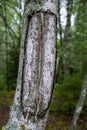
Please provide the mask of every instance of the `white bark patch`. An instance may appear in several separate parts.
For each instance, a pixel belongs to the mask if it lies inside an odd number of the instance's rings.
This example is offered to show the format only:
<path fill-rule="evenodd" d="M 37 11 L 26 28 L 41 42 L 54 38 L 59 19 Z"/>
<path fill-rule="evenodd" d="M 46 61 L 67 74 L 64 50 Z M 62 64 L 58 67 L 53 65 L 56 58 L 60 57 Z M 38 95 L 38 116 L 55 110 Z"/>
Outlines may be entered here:
<path fill-rule="evenodd" d="M 55 49 L 56 45 L 55 30 L 55 25 L 54 27 L 55 23 L 54 25 L 55 21 L 55 17 L 53 16 L 47 15 L 45 19 L 45 26 L 48 28 L 45 28 L 45 32 L 43 36 L 43 52 L 42 63 L 43 61 L 42 70 L 41 85 L 40 89 L 42 96 L 42 106 L 43 108 L 41 109 L 46 109 L 48 106 L 50 99 L 52 89 L 54 73 L 55 65 L 55 61 L 56 47 Z"/>
<path fill-rule="evenodd" d="M 76 113 L 80 113 L 81 109 L 82 111 L 82 106 L 78 107 L 78 109 L 76 111 Z"/>
<path fill-rule="evenodd" d="M 41 8 L 41 11 L 42 9 L 45 13 L 48 9 L 49 10 L 56 15 L 57 15 L 58 11 L 58 6 L 57 2 L 58 4 L 57 0 L 51 1 L 53 0 L 49 0 L 46 2 L 44 2 Z M 56 6 L 55 7 L 55 5 L 56 5 Z"/>
<path fill-rule="evenodd" d="M 25 16 L 32 15 L 34 13 L 41 11 L 41 12 L 45 12 L 49 11 L 57 16 L 58 14 L 58 0 L 46 0 L 48 1 L 44 0 L 41 0 L 41 3 L 37 2 L 37 5 L 34 1 L 30 1 L 29 4 L 26 5 L 25 10 Z"/>
<path fill-rule="evenodd" d="M 27 41 L 26 51 L 25 58 L 24 74 L 24 76 L 23 83 L 24 81 L 23 88 L 23 93 L 22 97 L 23 97 L 22 101 L 24 109 L 26 109 L 23 111 L 28 112 L 28 111 L 30 112 L 34 112 L 35 110 L 33 109 L 36 109 L 36 103 L 35 105 L 36 100 L 36 96 L 38 92 L 37 93 L 38 81 L 39 83 L 38 78 L 38 52 L 39 44 L 38 40 L 39 34 L 39 27 L 40 29 L 39 25 L 38 18 L 36 15 L 35 18 L 34 16 L 29 24 L 28 34 Z"/>

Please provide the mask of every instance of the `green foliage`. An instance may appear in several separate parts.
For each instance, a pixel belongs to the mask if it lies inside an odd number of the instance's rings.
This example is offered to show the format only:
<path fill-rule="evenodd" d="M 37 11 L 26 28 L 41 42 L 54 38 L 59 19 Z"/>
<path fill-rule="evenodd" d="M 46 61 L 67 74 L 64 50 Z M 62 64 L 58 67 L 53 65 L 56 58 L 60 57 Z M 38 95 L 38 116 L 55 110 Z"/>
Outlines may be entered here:
<path fill-rule="evenodd" d="M 6 88 L 6 86 L 4 86 L 6 81 L 5 76 L 6 75 L 2 74 L 0 76 L 0 91 L 3 90 L 7 89 Z"/>
<path fill-rule="evenodd" d="M 59 104 L 58 99 L 57 100 L 56 98 L 54 102 L 53 100 L 50 106 L 50 111 L 53 112 L 58 112 L 59 108 Z"/>
<path fill-rule="evenodd" d="M 62 105 L 61 112 L 66 115 L 73 115 L 75 107 L 76 107 L 76 102 L 72 102 L 68 101 L 66 102 Z"/>
<path fill-rule="evenodd" d="M 76 74 L 66 77 L 66 79 L 64 80 L 62 85 L 55 86 L 57 87 L 55 88 L 56 94 L 60 103 L 60 108 L 59 108 L 62 113 L 64 114 L 73 115 L 73 113 L 75 109 L 76 105 L 80 95 L 83 81 L 82 77 L 81 77 L 78 75 L 74 75 Z"/>
<path fill-rule="evenodd" d="M 1 74 L 0 79 L 0 89 L 5 89 L 9 90 L 11 89 L 15 89 L 16 83 L 18 67 L 19 48 L 20 40 L 21 24 L 22 23 L 21 20 L 23 11 L 21 7 L 18 6 L 21 5 L 23 1 L 16 0 L 10 1 L 11 0 L 6 0 L 4 1 L 0 0 L 0 12 L 3 12 L 1 13 L 0 14 L 0 24 L 1 22 L 0 27 L 0 76 Z M 5 76 L 2 76 L 3 75 Z"/>
<path fill-rule="evenodd" d="M 9 51 L 9 55 L 8 64 L 8 72 L 7 81 L 10 88 L 8 89 L 13 90 L 15 90 L 17 77 L 18 71 L 19 55 L 19 44 L 17 44 L 17 46 L 16 44 L 14 48 L 12 45 Z"/>
<path fill-rule="evenodd" d="M 73 53 L 74 51 L 73 55 L 74 53 L 73 58 L 75 60 L 71 60 L 74 61 L 74 67 L 77 63 L 78 69 L 79 67 L 79 72 L 83 74 L 83 75 L 87 73 L 87 66 L 86 68 L 87 60 L 87 23 L 86 25 L 87 21 L 86 23 L 87 19 L 86 17 L 87 11 L 87 2 L 83 0 L 79 0 L 78 2 L 78 0 L 74 2 L 74 7 L 75 11 L 74 9 L 74 14 L 78 13 L 77 14 L 75 21 L 75 27 L 74 27 L 75 29 L 73 35 L 72 33 L 73 37 L 72 39 L 73 47 Z"/>

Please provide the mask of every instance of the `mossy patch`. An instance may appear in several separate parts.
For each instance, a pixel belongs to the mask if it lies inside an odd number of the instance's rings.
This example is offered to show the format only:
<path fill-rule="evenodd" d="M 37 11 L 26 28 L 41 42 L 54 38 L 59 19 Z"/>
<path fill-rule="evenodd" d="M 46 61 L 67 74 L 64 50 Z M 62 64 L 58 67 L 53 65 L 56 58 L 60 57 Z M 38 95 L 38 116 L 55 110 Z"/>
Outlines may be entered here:
<path fill-rule="evenodd" d="M 22 130 L 25 130 L 25 126 L 23 125 L 21 126 Z"/>

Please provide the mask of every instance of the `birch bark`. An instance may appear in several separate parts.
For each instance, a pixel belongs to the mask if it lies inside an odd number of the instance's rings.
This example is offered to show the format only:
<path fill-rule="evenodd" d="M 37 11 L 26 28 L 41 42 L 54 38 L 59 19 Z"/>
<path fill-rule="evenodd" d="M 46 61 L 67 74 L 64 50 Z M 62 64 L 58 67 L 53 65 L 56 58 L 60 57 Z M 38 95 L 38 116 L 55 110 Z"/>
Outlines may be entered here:
<path fill-rule="evenodd" d="M 19 69 L 17 83 L 17 87 L 13 105 L 11 110 L 9 122 L 7 124 L 2 130 L 45 130 L 48 113 L 52 95 L 54 80 L 55 67 L 56 55 L 56 43 L 57 39 L 56 35 L 57 25 L 57 10 L 58 4 L 57 0 L 42 0 L 44 1 L 39 4 L 39 9 L 35 10 L 32 10 L 32 15 L 28 13 L 30 13 L 30 11 L 25 11 L 28 7 L 29 2 L 27 1 L 25 8 L 24 14 L 23 29 L 22 35 L 20 52 Z"/>
<path fill-rule="evenodd" d="M 71 49 L 71 42 L 70 44 L 71 40 L 71 18 L 73 6 L 73 0 L 67 0 L 67 19 L 64 33 L 64 37 L 65 51 L 65 59 L 64 64 L 65 68 L 64 66 L 65 71 L 64 69 L 65 72 L 65 75 L 70 75 L 70 63 Z"/>

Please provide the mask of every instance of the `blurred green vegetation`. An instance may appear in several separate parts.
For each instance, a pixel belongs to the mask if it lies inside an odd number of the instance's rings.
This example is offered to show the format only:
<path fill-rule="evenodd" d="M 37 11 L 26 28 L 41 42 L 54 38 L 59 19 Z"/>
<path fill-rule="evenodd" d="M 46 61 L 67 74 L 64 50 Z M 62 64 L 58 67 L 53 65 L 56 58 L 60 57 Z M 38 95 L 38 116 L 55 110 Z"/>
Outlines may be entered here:
<path fill-rule="evenodd" d="M 6 87 L 4 87 L 5 82 L 6 82 L 5 76 L 6 75 L 2 74 L 0 76 L 0 91 L 5 90 L 6 90 Z"/>
<path fill-rule="evenodd" d="M 81 93 L 83 81 L 84 80 L 82 76 L 75 74 L 74 74 L 70 76 L 67 76 L 61 85 L 56 84 L 54 91 L 53 100 L 52 105 L 51 103 L 50 111 L 54 111 L 59 112 L 67 116 L 67 115 L 69 116 L 73 116 L 74 111 L 76 107 L 77 103 Z M 82 111 L 81 116 L 85 116 L 86 118 L 87 114 L 87 110 L 86 112 L 87 106 L 87 99 L 84 105 L 84 107 Z"/>
<path fill-rule="evenodd" d="M 3 91 L 1 92 L 0 93 L 0 107 L 4 106 L 8 107 L 12 105 L 13 99 L 15 92 L 16 91 L 9 91 L 11 92 Z"/>
<path fill-rule="evenodd" d="M 19 54 L 20 43 L 21 29 L 21 27 L 23 10 L 22 9 L 22 5 L 21 5 L 23 1 L 17 0 L 11 0 L 13 1 L 5 0 L 0 0 L 0 31 L 0 90 L 6 90 L 10 91 L 11 90 L 15 90 L 16 84 L 17 75 L 18 71 Z"/>

